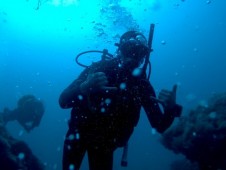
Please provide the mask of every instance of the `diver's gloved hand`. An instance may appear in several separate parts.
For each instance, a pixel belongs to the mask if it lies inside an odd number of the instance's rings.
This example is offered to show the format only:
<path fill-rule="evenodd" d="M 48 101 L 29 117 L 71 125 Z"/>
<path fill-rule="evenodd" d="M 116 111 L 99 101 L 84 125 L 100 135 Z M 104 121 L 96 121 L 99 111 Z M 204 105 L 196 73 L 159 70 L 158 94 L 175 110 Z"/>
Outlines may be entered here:
<path fill-rule="evenodd" d="M 172 91 L 166 90 L 165 89 L 161 90 L 158 97 L 159 99 L 162 103 L 165 108 L 168 109 L 174 108 L 174 107 L 176 104 L 176 95 L 177 85 L 174 85 Z"/>
<path fill-rule="evenodd" d="M 109 87 L 107 86 L 108 82 L 107 78 L 105 74 L 106 73 L 101 72 L 97 72 L 95 73 L 89 74 L 86 80 L 80 85 L 80 89 L 83 94 L 95 93 L 101 91 L 106 90 L 104 91 L 109 90 L 117 90 L 117 87 Z"/>
<path fill-rule="evenodd" d="M 150 97 L 154 100 L 160 103 L 161 103 L 165 110 L 169 110 L 170 111 L 174 110 L 175 114 L 174 116 L 178 117 L 179 116 L 180 116 L 182 109 L 182 107 L 176 104 L 176 95 L 177 85 L 174 85 L 171 91 L 169 90 L 164 90 L 166 89 L 161 90 L 159 94 L 158 99 L 157 99 L 153 97 Z"/>

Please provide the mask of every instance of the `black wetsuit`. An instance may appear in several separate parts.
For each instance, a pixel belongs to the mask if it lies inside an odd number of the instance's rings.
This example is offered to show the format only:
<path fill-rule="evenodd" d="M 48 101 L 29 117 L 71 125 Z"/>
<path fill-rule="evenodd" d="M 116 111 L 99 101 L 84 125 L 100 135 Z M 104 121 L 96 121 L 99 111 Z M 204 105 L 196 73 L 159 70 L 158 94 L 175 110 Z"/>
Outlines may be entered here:
<path fill-rule="evenodd" d="M 135 77 L 131 73 L 127 68 L 120 67 L 119 59 L 115 58 L 110 61 L 99 62 L 84 70 L 76 80 L 60 95 L 61 107 L 66 108 L 72 108 L 71 117 L 69 124 L 69 129 L 65 140 L 63 160 L 63 169 L 68 170 L 71 165 L 75 170 L 79 169 L 81 162 L 86 151 L 88 152 L 88 155 L 90 170 L 112 170 L 113 155 L 113 151 L 118 147 L 124 146 L 127 142 L 133 131 L 139 119 L 141 107 L 143 107 L 146 113 L 151 126 L 161 133 L 170 126 L 174 119 L 174 115 L 181 111 L 181 106 L 177 105 L 170 110 L 166 110 L 162 113 L 158 104 L 149 97 L 156 95 L 153 88 L 149 81 L 143 75 Z M 79 85 L 85 81 L 89 73 L 93 73 L 95 72 L 104 72 L 108 79 L 108 86 L 117 87 L 118 90 L 114 91 L 104 91 L 87 95 L 82 95 Z M 68 95 L 73 87 L 73 94 Z"/>

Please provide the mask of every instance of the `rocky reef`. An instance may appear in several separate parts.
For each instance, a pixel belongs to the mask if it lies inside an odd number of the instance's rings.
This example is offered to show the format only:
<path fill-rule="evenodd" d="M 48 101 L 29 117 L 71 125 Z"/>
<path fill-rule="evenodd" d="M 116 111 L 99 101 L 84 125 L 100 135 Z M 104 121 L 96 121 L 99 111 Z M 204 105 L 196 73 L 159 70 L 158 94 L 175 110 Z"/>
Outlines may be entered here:
<path fill-rule="evenodd" d="M 200 170 L 222 170 L 226 169 L 226 93 L 223 93 L 215 95 L 209 99 L 207 105 L 198 105 L 195 109 L 191 110 L 189 114 L 180 118 L 179 123 L 173 126 L 164 133 L 161 141 L 164 146 L 169 149 L 177 153 L 183 154 L 191 163 L 197 163 Z"/>

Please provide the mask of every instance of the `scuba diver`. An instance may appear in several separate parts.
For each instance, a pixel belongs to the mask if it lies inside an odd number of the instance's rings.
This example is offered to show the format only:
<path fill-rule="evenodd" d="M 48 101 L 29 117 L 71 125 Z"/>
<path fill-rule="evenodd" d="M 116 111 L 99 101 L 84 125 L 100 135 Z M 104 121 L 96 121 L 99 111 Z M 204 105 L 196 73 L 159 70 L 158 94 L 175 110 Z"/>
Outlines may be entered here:
<path fill-rule="evenodd" d="M 33 95 L 25 95 L 18 100 L 17 104 L 17 108 L 11 110 L 7 108 L 4 109 L 3 113 L 0 113 L 0 115 L 2 118 L 2 120 L 5 125 L 10 121 L 14 121 L 14 120 L 18 121 L 21 126 L 28 132 L 29 132 L 40 124 L 42 118 L 45 110 L 44 104 L 38 99 Z"/>
<path fill-rule="evenodd" d="M 18 100 L 16 109 L 10 110 L 6 107 L 0 115 L 0 152 L 1 150 L 0 157 L 0 163 L 1 169 L 6 170 L 25 170 L 29 169 L 36 170 L 44 170 L 44 165 L 32 152 L 32 151 L 26 143 L 22 141 L 17 139 L 10 135 L 5 126 L 9 121 L 13 121 L 17 120 L 22 127 L 28 132 L 39 125 L 45 110 L 43 103 L 33 95 L 25 95 Z"/>
<path fill-rule="evenodd" d="M 69 128 L 64 142 L 63 161 L 63 170 L 73 169 L 79 170 L 81 163 L 86 152 L 88 152 L 89 170 L 112 170 L 113 166 L 113 153 L 119 147 L 127 146 L 127 143 L 134 129 L 138 122 L 140 115 L 141 107 L 143 107 L 151 126 L 157 130 L 157 132 L 162 133 L 171 125 L 175 117 L 179 117 L 182 111 L 182 106 L 176 104 L 176 91 L 177 87 L 175 84 L 172 90 L 162 90 L 157 98 L 153 87 L 147 77 L 146 72 L 149 54 L 152 50 L 146 38 L 141 32 L 135 31 L 128 31 L 121 36 L 115 56 L 94 63 L 86 68 L 61 94 L 59 98 L 59 103 L 62 108 L 66 109 L 71 108 L 71 117 L 69 121 Z M 164 114 L 159 105 L 161 103 L 164 109 Z M 108 56 L 110 56 L 106 51 Z"/>

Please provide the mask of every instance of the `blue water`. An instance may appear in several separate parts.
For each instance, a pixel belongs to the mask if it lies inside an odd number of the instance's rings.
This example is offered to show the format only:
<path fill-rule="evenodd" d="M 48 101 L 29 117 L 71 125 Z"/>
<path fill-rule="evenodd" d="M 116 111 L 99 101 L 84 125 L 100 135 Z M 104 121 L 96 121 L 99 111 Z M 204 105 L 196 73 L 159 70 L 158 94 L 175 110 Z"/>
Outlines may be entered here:
<path fill-rule="evenodd" d="M 167 0 L 141 0 L 122 0 L 118 3 L 114 1 L 66 0 L 53 0 L 41 1 L 39 8 L 36 0 L 9 0 L 0 2 L 0 105 L 1 111 L 5 106 L 14 109 L 17 101 L 24 94 L 33 94 L 44 101 L 46 107 L 46 111 L 40 126 L 28 134 L 16 122 L 12 122 L 7 125 L 8 130 L 15 138 L 26 141 L 39 159 L 44 162 L 48 170 L 61 169 L 62 148 L 65 134 L 67 130 L 67 121 L 69 117 L 70 110 L 62 110 L 58 104 L 58 98 L 63 89 L 74 79 L 75 79 L 83 68 L 77 65 L 74 60 L 75 56 L 80 52 L 91 49 L 100 50 L 107 48 L 112 54 L 116 50 L 114 43 L 119 41 L 118 37 L 128 29 L 138 28 L 148 37 L 150 23 L 155 23 L 155 29 L 153 43 L 153 53 L 151 53 L 152 73 L 150 80 L 157 92 L 163 88 L 170 89 L 176 82 L 179 86 L 176 101 L 184 106 L 184 115 L 198 104 L 203 104 L 212 94 L 226 91 L 226 80 L 225 76 L 226 70 L 226 33 L 226 0 L 214 0 L 210 1 L 204 0 Z M 173 153 L 162 146 L 159 141 L 160 134 L 153 134 L 150 126 L 145 115 L 142 111 L 139 123 L 129 143 L 128 170 L 135 170 L 139 169 L 146 170 L 169 170 L 171 162 L 182 157 Z M 115 154 L 114 170 L 122 170 L 120 163 L 122 150 L 118 149 Z M 81 59 L 84 63 L 88 63 L 99 56 L 95 54 Z M 86 157 L 82 165 L 82 170 L 86 170 L 88 166 Z"/>

